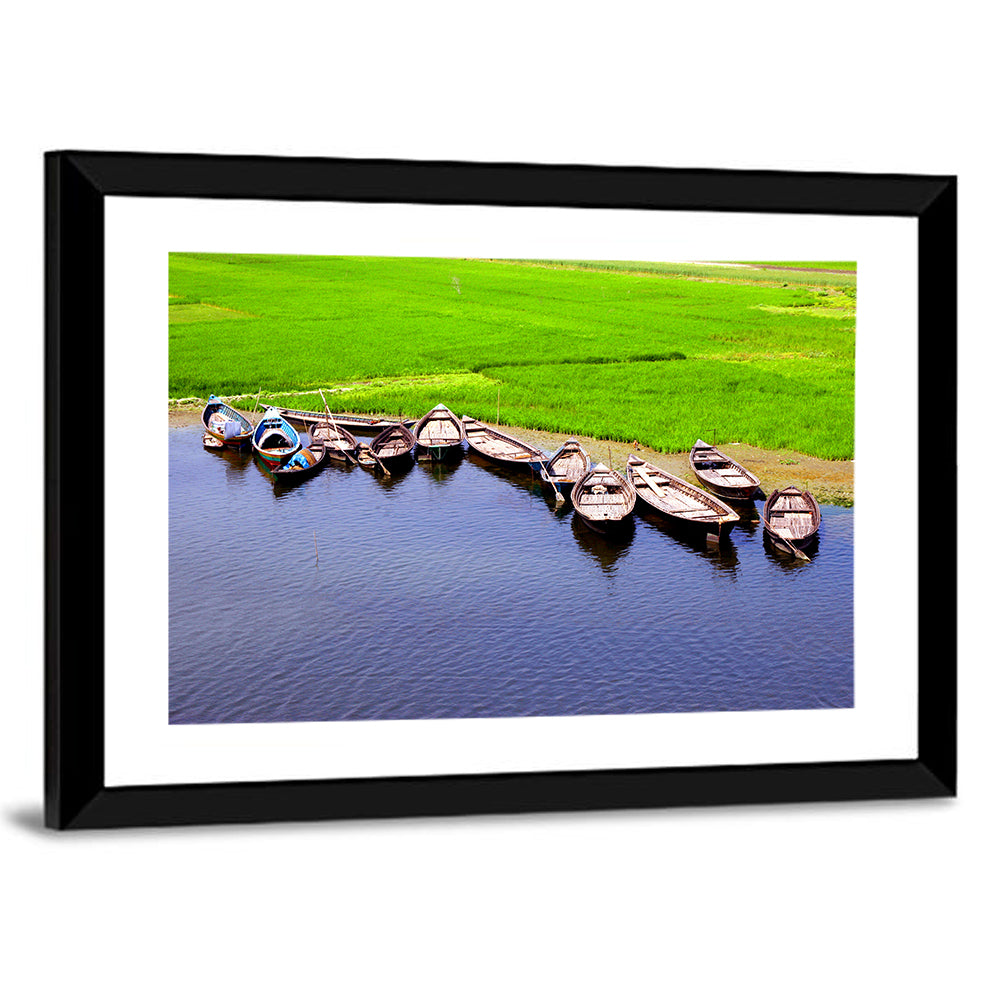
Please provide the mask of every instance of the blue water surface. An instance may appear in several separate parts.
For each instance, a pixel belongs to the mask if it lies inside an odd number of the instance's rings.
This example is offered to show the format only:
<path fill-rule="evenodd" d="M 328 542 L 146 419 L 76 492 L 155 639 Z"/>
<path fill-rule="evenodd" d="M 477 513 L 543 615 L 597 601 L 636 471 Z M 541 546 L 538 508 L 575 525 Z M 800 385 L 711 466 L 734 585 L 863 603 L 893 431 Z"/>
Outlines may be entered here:
<path fill-rule="evenodd" d="M 715 550 L 639 513 L 622 539 L 610 540 L 592 531 L 530 476 L 500 471 L 472 455 L 447 465 L 415 464 L 387 479 L 360 468 L 329 467 L 296 486 L 279 486 L 246 454 L 205 450 L 199 430 L 189 427 L 170 430 L 170 722 L 175 723 L 279 722 L 847 708 L 853 705 L 853 509 L 824 505 L 820 543 L 810 563 L 777 556 L 764 547 L 760 526 L 748 517 L 735 526 L 730 543 Z"/>

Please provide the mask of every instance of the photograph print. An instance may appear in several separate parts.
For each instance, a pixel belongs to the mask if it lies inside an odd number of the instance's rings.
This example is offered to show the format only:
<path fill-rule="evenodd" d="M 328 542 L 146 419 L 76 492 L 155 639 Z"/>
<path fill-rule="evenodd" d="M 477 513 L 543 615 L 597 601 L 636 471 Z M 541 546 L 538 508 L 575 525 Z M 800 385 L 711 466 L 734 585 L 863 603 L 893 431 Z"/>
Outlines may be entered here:
<path fill-rule="evenodd" d="M 856 263 L 852 261 L 702 261 L 490 259 L 176 252 L 169 254 L 169 722 L 174 725 L 581 716 L 851 709 L 854 705 L 854 488 Z"/>

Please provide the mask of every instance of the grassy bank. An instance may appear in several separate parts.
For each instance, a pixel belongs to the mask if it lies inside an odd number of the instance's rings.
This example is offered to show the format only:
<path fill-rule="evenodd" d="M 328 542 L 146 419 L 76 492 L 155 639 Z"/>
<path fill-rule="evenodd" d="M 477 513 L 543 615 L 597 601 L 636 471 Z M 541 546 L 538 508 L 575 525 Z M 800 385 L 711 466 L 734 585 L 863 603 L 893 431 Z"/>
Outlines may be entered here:
<path fill-rule="evenodd" d="M 638 440 L 660 451 L 683 451 L 698 436 L 841 459 L 853 455 L 854 275 L 623 262 L 527 262 L 439 259 L 172 254 L 170 260 L 170 398 L 255 394 L 261 385 L 268 400 L 319 388 L 339 389 L 330 406 L 358 411 L 421 414 L 438 402 L 485 419 L 496 419 L 498 393 L 501 418 L 505 423 L 616 440 Z M 319 393 L 284 397 L 298 406 L 319 406 Z"/>

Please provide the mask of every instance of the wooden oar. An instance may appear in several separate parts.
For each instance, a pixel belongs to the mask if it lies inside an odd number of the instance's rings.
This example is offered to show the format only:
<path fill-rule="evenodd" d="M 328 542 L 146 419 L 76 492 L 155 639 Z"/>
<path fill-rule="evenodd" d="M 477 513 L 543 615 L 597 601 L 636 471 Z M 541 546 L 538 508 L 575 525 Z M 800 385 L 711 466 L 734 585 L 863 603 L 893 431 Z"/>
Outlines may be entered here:
<path fill-rule="evenodd" d="M 391 478 L 390 472 L 377 455 L 368 446 L 368 453 L 375 461 L 378 464 L 382 471 L 387 477 Z"/>
<path fill-rule="evenodd" d="M 319 389 L 319 392 L 323 401 L 325 410 L 328 418 L 332 421 L 332 414 L 329 407 L 322 389 Z"/>
<path fill-rule="evenodd" d="M 786 542 L 796 558 L 806 561 L 811 561 L 810 557 L 809 557 L 791 541 Z"/>
<path fill-rule="evenodd" d="M 649 486 L 651 490 L 657 497 L 662 498 L 666 496 L 665 492 L 646 472 L 641 466 L 632 465 L 631 467 L 636 474 Z"/>
<path fill-rule="evenodd" d="M 548 474 L 543 464 L 540 468 L 540 475 L 543 480 L 551 485 L 554 491 L 557 505 L 565 500 L 561 492 L 555 482 Z"/>
<path fill-rule="evenodd" d="M 807 561 L 812 561 L 809 557 L 791 541 L 785 538 L 776 539 L 779 546 L 787 549 L 789 553 L 795 556 L 795 558 Z"/>
<path fill-rule="evenodd" d="M 717 531 L 714 535 L 709 529 L 706 534 L 706 543 L 721 546 L 721 540 L 723 519 L 719 518 L 717 521 Z"/>

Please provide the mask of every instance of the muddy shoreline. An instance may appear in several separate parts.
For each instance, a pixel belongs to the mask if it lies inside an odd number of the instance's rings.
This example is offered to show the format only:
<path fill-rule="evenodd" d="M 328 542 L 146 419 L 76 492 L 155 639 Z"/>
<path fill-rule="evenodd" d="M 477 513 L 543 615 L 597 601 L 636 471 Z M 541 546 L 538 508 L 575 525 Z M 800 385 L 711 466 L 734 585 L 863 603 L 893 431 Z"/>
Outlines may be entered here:
<path fill-rule="evenodd" d="M 854 463 L 850 461 L 829 461 L 786 450 L 772 451 L 736 442 L 719 442 L 719 448 L 760 478 L 763 492 L 793 484 L 811 491 L 820 503 L 854 506 Z M 629 454 L 635 452 L 648 461 L 692 483 L 697 483 L 688 465 L 688 453 L 663 453 L 640 446 L 638 451 L 630 444 L 577 435 L 578 439 L 594 460 L 607 462 L 609 458 L 615 468 L 624 469 Z M 505 431 L 516 437 L 521 437 L 548 451 L 553 451 L 566 441 L 566 435 L 544 431 L 501 425 Z M 169 407 L 168 420 L 170 427 L 201 427 L 200 408 Z M 241 410 L 252 419 L 253 414 Z"/>

